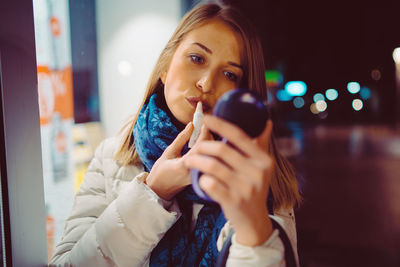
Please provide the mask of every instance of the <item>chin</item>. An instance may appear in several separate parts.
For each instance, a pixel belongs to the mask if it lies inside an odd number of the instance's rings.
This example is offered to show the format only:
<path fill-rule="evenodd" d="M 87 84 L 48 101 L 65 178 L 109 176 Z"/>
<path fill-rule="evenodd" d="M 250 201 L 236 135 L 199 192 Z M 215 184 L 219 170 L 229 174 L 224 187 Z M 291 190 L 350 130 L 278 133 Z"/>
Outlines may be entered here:
<path fill-rule="evenodd" d="M 191 120 L 192 122 L 193 112 L 192 110 L 188 110 L 183 107 L 179 107 L 177 104 L 172 111 L 171 109 L 172 114 L 175 118 L 175 119 L 181 123 L 187 125 Z"/>
<path fill-rule="evenodd" d="M 183 114 L 182 112 L 176 113 L 177 112 L 172 112 L 173 117 L 174 115 L 175 120 L 182 124 L 186 125 L 187 124 L 191 121 L 192 121 L 192 115 L 188 115 L 190 116 L 187 115 L 191 113 L 187 113 Z"/>
<path fill-rule="evenodd" d="M 191 120 L 192 122 L 192 118 L 189 119 L 185 118 L 186 119 L 177 119 L 179 122 L 185 125 L 187 125 Z"/>

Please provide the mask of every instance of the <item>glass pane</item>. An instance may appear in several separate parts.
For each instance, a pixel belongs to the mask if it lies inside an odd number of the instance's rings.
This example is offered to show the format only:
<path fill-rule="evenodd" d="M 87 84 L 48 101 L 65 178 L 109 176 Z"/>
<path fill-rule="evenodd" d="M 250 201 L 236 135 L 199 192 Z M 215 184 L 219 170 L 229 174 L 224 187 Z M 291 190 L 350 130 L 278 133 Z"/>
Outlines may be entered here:
<path fill-rule="evenodd" d="M 394 112 L 394 104 L 400 103 L 400 64 L 396 58 L 397 102 L 394 93 L 394 65 L 390 56 L 395 47 L 392 41 L 390 51 L 376 45 L 384 43 L 380 33 L 390 25 L 384 25 L 385 20 L 370 19 L 381 13 L 387 18 L 396 17 L 386 8 L 365 7 L 348 13 L 334 28 L 343 27 L 340 36 L 330 30 L 338 14 L 332 13 L 325 21 L 320 21 L 324 14 L 301 2 L 294 4 L 282 1 L 254 1 L 250 4 L 242 0 L 243 11 L 250 15 L 261 31 L 268 68 L 265 73 L 270 103 L 279 119 L 274 125 L 281 152 L 291 160 L 299 171 L 299 176 L 307 180 L 305 199 L 309 199 L 296 215 L 301 258 L 310 265 L 320 260 L 321 265 L 333 265 L 329 260 L 346 251 L 353 251 L 353 260 L 362 254 L 365 262 L 376 260 L 399 261 L 395 250 L 398 240 L 393 239 L 392 231 L 399 232 L 399 227 L 390 227 L 381 221 L 380 229 L 392 229 L 383 234 L 374 235 L 378 216 L 372 216 L 385 211 L 385 218 L 400 218 L 397 197 L 379 199 L 379 196 L 393 195 L 394 185 L 399 173 L 399 132 L 387 126 L 396 118 L 399 125 L 400 109 Z M 72 1 L 64 0 L 34 0 L 38 79 L 45 192 L 48 254 L 50 258 L 62 236 L 66 219 L 71 210 L 75 193 L 79 188 L 96 147 L 104 138 L 116 135 L 128 119 L 136 112 L 142 100 L 147 81 L 157 58 L 182 16 L 197 0 L 167 0 L 125 1 L 91 0 Z M 323 227 L 310 224 L 310 218 L 319 223 L 318 207 L 325 213 L 323 218 L 330 218 L 332 207 L 362 221 L 363 229 L 370 234 L 358 239 L 348 238 L 361 229 L 355 223 L 337 236 L 337 222 L 348 222 L 337 216 Z M 355 29 L 347 25 L 353 15 L 364 16 Z M 356 41 L 354 32 L 362 33 L 376 42 Z M 331 197 L 347 196 L 346 202 L 336 201 L 334 207 Z M 353 123 L 375 123 L 370 127 L 353 127 Z M 360 199 L 372 205 L 361 205 Z M 325 233 L 322 239 L 320 233 Z M 325 27 L 329 30 L 321 31 Z"/>
<path fill-rule="evenodd" d="M 55 246 L 61 239 L 66 219 L 71 211 L 74 195 L 79 188 L 96 147 L 106 137 L 117 134 L 124 124 L 136 110 L 141 101 L 149 75 L 160 52 L 175 28 L 181 16 L 181 1 L 175 0 L 166 2 L 161 0 L 143 1 L 122 1 L 117 6 L 114 2 L 89 0 L 79 1 L 55 0 L 33 0 L 34 10 L 39 99 L 44 185 L 45 189 L 47 241 L 49 260 L 53 254 Z"/>
<path fill-rule="evenodd" d="M 74 167 L 73 156 L 72 127 L 74 123 L 73 110 L 72 65 L 71 61 L 70 36 L 68 1 L 57 1 L 35 0 L 34 5 L 35 32 L 36 40 L 38 82 L 41 134 L 43 171 L 45 194 L 48 255 L 50 258 L 53 252 L 54 242 L 61 238 L 64 222 L 72 206 L 73 196 L 73 177 Z"/>
<path fill-rule="evenodd" d="M 3 104 L 2 95 L 0 95 L 0 113 L 1 117 L 0 118 L 0 151 L 0 262 L 2 262 L 2 266 L 6 266 L 6 250 L 7 244 L 5 239 L 6 235 L 5 234 L 5 230 L 6 226 L 4 220 L 5 220 L 3 202 L 3 198 L 6 196 L 3 196 L 3 179 L 7 178 L 1 175 L 4 171 L 5 163 L 4 165 L 5 157 L 4 133 L 3 112 Z M 0 94 L 3 90 L 2 85 L 1 62 L 1 58 L 0 60 Z"/>

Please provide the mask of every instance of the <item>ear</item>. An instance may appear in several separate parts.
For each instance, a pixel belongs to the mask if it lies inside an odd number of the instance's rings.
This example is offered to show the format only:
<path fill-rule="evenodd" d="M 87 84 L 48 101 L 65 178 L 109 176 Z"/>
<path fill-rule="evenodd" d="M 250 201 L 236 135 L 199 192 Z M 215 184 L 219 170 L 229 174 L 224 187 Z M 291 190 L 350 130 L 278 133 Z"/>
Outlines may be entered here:
<path fill-rule="evenodd" d="M 160 78 L 163 84 L 165 85 L 166 75 L 167 77 L 167 71 L 163 71 L 161 75 L 160 74 Z"/>

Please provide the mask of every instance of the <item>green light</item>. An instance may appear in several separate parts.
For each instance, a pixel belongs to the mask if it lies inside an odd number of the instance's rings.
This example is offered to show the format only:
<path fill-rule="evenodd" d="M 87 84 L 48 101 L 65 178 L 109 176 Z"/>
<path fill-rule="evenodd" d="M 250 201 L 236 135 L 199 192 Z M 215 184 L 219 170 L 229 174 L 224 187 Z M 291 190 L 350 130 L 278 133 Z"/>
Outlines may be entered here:
<path fill-rule="evenodd" d="M 281 72 L 280 72 L 276 70 L 266 70 L 265 73 L 265 77 L 267 85 L 272 86 L 279 86 L 279 85 L 282 81 L 283 80 Z"/>

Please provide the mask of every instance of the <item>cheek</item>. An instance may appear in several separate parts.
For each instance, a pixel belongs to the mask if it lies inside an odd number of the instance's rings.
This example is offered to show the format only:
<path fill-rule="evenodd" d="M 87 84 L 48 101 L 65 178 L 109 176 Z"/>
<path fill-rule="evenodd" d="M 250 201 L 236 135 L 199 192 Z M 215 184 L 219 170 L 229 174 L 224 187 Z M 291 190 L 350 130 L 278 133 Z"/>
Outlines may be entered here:
<path fill-rule="evenodd" d="M 181 94 L 175 90 L 171 90 L 167 88 L 166 87 L 164 92 L 166 103 L 169 109 L 172 113 L 176 119 L 181 120 L 182 118 L 183 111 L 182 109 L 183 105 L 182 104 L 183 100 Z"/>
<path fill-rule="evenodd" d="M 178 77 L 173 69 L 171 69 L 168 73 L 165 81 L 164 88 L 164 92 L 167 104 L 170 106 L 174 104 L 180 93 L 180 85 L 181 81 L 175 77 Z"/>
<path fill-rule="evenodd" d="M 174 96 L 170 90 L 169 91 L 167 86 L 165 86 L 164 89 L 164 94 L 166 102 L 169 107 L 173 105 L 174 100 Z"/>
<path fill-rule="evenodd" d="M 236 88 L 235 86 L 231 86 L 228 88 L 219 88 L 219 90 L 217 90 L 213 96 L 213 100 L 211 100 L 209 104 L 211 104 L 212 108 L 209 112 L 206 112 L 210 114 L 211 114 L 213 110 L 215 105 L 219 99 L 223 94 Z"/>
<path fill-rule="evenodd" d="M 185 102 L 184 94 L 181 89 L 180 83 L 176 80 L 172 81 L 174 82 L 168 83 L 166 82 L 164 89 L 164 93 L 166 102 L 169 109 L 174 117 L 179 121 L 184 124 L 187 124 L 191 119 L 190 110 L 188 110 L 189 108 Z"/>
<path fill-rule="evenodd" d="M 218 98 L 227 92 L 235 89 L 239 87 L 239 81 L 234 82 L 230 80 L 229 81 L 225 75 L 226 74 L 221 73 L 218 77 L 217 84 L 218 86 L 216 87 L 215 94 L 217 98 Z"/>
<path fill-rule="evenodd" d="M 216 93 L 216 100 L 218 100 L 221 96 L 227 92 L 228 92 L 238 87 L 233 85 L 229 85 L 224 88 L 220 88 Z"/>
<path fill-rule="evenodd" d="M 171 99 L 177 97 L 178 95 L 183 93 L 188 86 L 187 83 L 187 76 L 183 70 L 179 67 L 173 67 L 175 68 L 170 68 L 170 70 L 168 73 L 164 87 L 165 92 L 166 96 L 167 94 L 169 95 Z"/>

